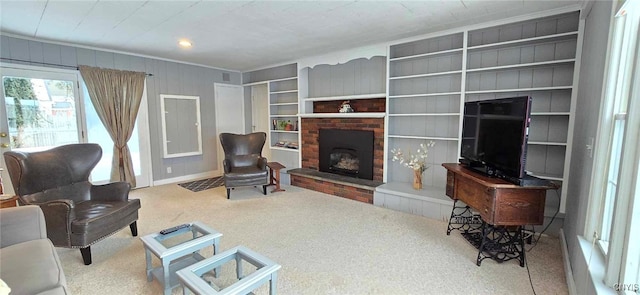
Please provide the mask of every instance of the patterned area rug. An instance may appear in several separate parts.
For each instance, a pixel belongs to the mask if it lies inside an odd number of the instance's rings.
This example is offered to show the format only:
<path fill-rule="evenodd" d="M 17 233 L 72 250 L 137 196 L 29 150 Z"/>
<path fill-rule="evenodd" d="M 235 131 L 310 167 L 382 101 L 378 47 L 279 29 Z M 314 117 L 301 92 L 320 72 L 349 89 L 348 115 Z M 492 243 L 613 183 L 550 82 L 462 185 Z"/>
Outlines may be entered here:
<path fill-rule="evenodd" d="M 182 187 L 190 190 L 194 192 L 197 192 L 221 186 L 225 185 L 224 184 L 224 180 L 223 176 L 219 176 L 219 177 L 210 178 L 189 182 L 177 184 Z"/>

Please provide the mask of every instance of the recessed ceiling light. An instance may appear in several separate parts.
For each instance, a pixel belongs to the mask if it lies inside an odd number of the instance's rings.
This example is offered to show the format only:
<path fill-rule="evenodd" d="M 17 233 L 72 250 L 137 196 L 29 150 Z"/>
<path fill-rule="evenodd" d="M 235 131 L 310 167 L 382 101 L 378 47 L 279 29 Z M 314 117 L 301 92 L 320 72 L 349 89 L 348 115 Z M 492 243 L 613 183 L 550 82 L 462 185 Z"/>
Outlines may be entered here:
<path fill-rule="evenodd" d="M 186 40 L 181 40 L 177 43 L 182 47 L 187 48 L 192 47 L 192 43 L 190 41 Z"/>

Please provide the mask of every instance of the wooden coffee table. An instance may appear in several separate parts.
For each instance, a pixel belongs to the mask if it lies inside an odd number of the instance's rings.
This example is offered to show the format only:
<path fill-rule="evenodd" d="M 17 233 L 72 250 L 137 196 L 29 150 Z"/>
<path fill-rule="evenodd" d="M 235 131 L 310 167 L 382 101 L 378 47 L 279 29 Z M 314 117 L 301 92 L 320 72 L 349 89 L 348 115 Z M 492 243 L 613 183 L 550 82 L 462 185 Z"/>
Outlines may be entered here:
<path fill-rule="evenodd" d="M 280 169 L 287 168 L 278 162 L 268 162 L 266 167 L 269 167 L 270 173 L 270 181 L 269 185 L 275 185 L 275 189 L 272 190 L 271 193 L 275 192 L 284 191 L 286 190 L 280 188 Z"/>

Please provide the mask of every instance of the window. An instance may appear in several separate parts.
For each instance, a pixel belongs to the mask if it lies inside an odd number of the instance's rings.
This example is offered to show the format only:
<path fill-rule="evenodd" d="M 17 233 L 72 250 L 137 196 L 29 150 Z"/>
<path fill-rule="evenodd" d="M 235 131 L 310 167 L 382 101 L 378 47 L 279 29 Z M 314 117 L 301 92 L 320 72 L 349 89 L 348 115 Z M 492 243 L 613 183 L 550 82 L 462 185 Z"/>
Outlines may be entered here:
<path fill-rule="evenodd" d="M 640 1 L 627 0 L 618 11 L 613 21 L 613 27 L 605 79 L 605 87 L 597 141 L 596 158 L 594 166 L 593 185 L 591 193 L 590 214 L 597 223 L 588 225 L 586 235 L 594 238 L 606 258 L 605 283 L 622 294 L 638 294 L 639 290 L 640 268 L 640 184 L 640 137 L 637 132 L 640 128 L 640 62 L 638 53 L 638 35 L 640 27 Z"/>

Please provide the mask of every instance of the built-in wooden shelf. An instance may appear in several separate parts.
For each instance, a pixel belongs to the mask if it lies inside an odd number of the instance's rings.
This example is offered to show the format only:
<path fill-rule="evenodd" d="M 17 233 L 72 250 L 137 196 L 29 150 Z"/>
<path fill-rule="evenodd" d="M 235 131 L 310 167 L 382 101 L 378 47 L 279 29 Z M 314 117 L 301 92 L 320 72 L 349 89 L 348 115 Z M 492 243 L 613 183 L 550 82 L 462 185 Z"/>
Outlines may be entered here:
<path fill-rule="evenodd" d="M 445 50 L 432 52 L 421 54 L 412 55 L 400 57 L 390 58 L 389 61 L 393 62 L 397 61 L 413 59 L 420 58 L 442 55 L 460 52 L 461 54 L 463 50 L 462 48 L 457 48 L 455 49 Z"/>
<path fill-rule="evenodd" d="M 380 112 L 354 112 L 352 113 L 319 113 L 301 114 L 297 115 L 302 118 L 384 118 L 386 115 L 386 113 Z"/>
<path fill-rule="evenodd" d="M 520 68 L 531 68 L 548 66 L 564 64 L 573 63 L 575 62 L 575 59 L 565 59 L 561 60 L 555 60 L 540 62 L 527 63 L 507 65 L 489 67 L 477 68 L 467 69 L 467 73 L 487 71 L 491 71 L 506 70 Z"/>
<path fill-rule="evenodd" d="M 372 93 L 374 94 L 370 94 L 348 95 L 339 96 L 317 97 L 313 97 L 303 98 L 304 101 L 327 101 L 348 100 L 366 99 L 379 98 L 384 98 L 386 97 L 386 93 Z"/>
<path fill-rule="evenodd" d="M 411 139 L 430 140 L 435 140 L 452 141 L 456 141 L 458 140 L 457 136 L 456 138 L 450 137 L 442 137 L 422 136 L 417 136 L 397 135 L 391 135 L 391 134 L 387 136 L 390 138 L 398 138 Z"/>
<path fill-rule="evenodd" d="M 577 38 L 578 31 L 572 31 L 574 32 L 569 32 L 528 38 L 514 40 L 473 46 L 468 47 L 467 50 L 471 51 L 487 49 L 496 49 L 508 47 L 519 46 L 530 44 L 541 44 L 545 42 L 555 42 L 559 41 L 572 39 Z"/>
<path fill-rule="evenodd" d="M 297 90 L 285 90 L 283 91 L 274 91 L 269 93 L 272 94 L 281 94 L 292 93 L 296 93 L 299 91 Z"/>
<path fill-rule="evenodd" d="M 393 76 L 388 79 L 392 80 L 407 79 L 419 78 L 432 77 L 449 75 L 460 74 L 463 72 L 460 70 L 456 70 L 454 71 L 438 72 L 422 74 L 409 75 L 397 76 Z"/>

